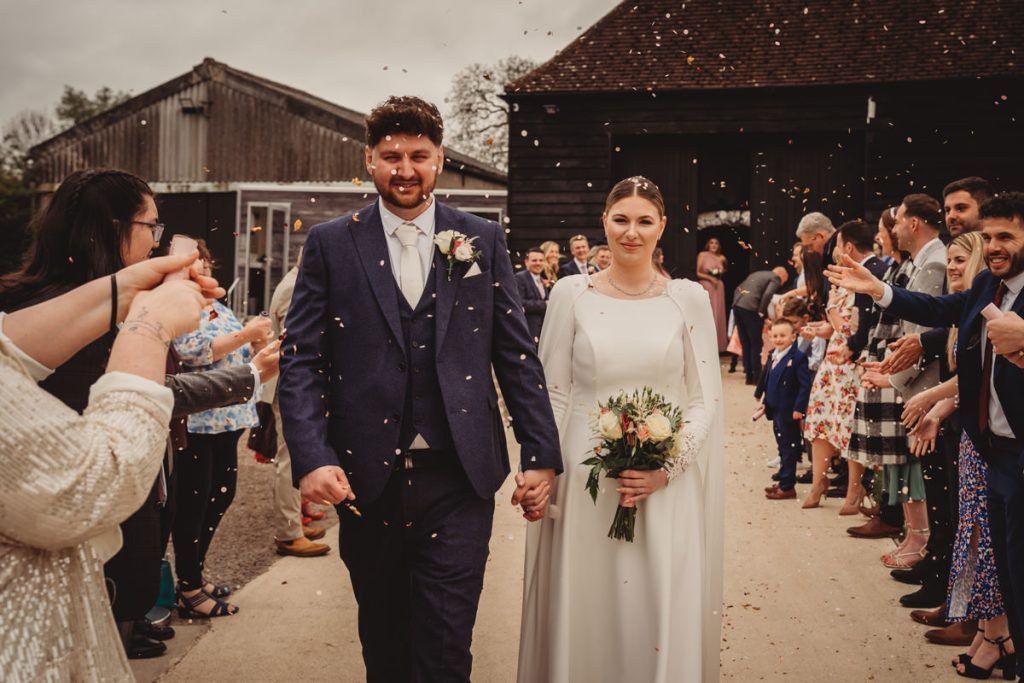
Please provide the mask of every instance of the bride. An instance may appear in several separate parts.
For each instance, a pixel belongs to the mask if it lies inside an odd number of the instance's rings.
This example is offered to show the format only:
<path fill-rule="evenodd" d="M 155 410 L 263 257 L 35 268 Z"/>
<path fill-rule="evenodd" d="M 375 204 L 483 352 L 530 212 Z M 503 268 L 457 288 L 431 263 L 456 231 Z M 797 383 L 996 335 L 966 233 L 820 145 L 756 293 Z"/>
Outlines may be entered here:
<path fill-rule="evenodd" d="M 666 225 L 663 197 L 654 183 L 640 176 L 618 182 L 608 197 L 602 223 L 613 255 L 611 267 L 592 276 L 578 275 L 559 280 L 551 293 L 539 347 L 559 432 L 565 468 L 552 499 L 559 512 L 528 528 L 518 680 L 522 683 L 582 681 L 718 681 L 722 583 L 723 469 L 721 384 L 715 323 L 706 290 L 692 281 L 666 279 L 652 269 L 652 253 Z M 625 471 L 618 480 L 603 479 L 596 506 L 584 488 L 589 468 L 582 464 L 598 441 L 593 431 L 598 402 L 648 385 L 683 411 L 685 448 L 679 464 L 670 471 Z M 635 543 L 611 539 L 606 535 L 619 503 L 638 508 Z"/>

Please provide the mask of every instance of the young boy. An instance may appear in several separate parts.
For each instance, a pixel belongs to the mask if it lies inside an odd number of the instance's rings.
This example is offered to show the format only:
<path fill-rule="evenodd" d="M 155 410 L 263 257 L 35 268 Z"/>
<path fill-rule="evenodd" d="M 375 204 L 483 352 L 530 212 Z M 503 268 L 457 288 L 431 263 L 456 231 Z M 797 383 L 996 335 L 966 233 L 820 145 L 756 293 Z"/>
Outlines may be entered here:
<path fill-rule="evenodd" d="M 803 444 L 800 425 L 807 408 L 812 378 L 808 365 L 808 357 L 798 349 L 796 327 L 792 321 L 781 317 L 771 325 L 770 340 L 774 350 L 763 371 L 754 397 L 762 400 L 760 410 L 772 421 L 780 458 L 779 483 L 766 488 L 766 498 L 773 500 L 795 499 L 796 465 L 799 460 Z"/>

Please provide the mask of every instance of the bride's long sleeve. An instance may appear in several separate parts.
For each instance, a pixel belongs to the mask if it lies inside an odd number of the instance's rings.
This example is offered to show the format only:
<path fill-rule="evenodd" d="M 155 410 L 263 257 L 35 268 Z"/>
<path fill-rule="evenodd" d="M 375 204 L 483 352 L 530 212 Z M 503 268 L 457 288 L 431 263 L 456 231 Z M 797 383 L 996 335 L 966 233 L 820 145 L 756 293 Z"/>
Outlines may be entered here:
<path fill-rule="evenodd" d="M 704 464 L 701 459 L 709 431 L 713 406 L 707 405 L 707 394 L 702 386 L 699 365 L 701 361 L 694 345 L 692 336 L 693 322 L 687 321 L 684 328 L 684 356 L 683 379 L 687 401 L 682 407 L 683 417 L 682 440 L 680 456 L 671 462 L 667 470 L 670 481 L 681 473 L 691 464 L 696 463 L 703 472 Z"/>
<path fill-rule="evenodd" d="M 550 294 L 539 343 L 539 356 L 543 366 L 549 395 L 556 423 L 561 437 L 565 427 L 565 417 L 568 412 L 572 377 L 572 351 L 575 333 L 574 302 L 582 284 L 583 276 L 573 276 L 558 281 Z"/>

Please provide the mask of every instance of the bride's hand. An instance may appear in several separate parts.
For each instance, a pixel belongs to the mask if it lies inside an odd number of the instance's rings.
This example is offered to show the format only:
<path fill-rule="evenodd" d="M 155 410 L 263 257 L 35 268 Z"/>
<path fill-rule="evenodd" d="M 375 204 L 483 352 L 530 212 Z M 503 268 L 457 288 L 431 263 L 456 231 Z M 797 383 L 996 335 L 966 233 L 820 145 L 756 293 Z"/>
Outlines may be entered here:
<path fill-rule="evenodd" d="M 668 474 L 662 469 L 656 470 L 626 470 L 621 473 L 617 480 L 619 486 L 616 490 L 620 495 L 619 505 L 623 507 L 635 507 L 637 503 L 647 498 L 654 492 L 666 486 L 668 482 Z"/>

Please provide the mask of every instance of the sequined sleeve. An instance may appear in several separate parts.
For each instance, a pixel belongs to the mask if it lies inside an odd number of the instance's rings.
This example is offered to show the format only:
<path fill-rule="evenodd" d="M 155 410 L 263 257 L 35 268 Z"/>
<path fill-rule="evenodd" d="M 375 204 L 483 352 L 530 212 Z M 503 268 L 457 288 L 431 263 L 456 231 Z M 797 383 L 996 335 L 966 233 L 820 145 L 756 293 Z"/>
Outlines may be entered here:
<path fill-rule="evenodd" d="M 163 455 L 173 399 L 169 389 L 134 375 L 116 372 L 106 374 L 92 387 L 89 406 L 81 416 L 38 387 L 5 347 L 0 350 L 0 535 L 5 542 L 53 551 L 79 544 L 127 519 L 144 501 L 156 477 Z"/>

